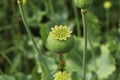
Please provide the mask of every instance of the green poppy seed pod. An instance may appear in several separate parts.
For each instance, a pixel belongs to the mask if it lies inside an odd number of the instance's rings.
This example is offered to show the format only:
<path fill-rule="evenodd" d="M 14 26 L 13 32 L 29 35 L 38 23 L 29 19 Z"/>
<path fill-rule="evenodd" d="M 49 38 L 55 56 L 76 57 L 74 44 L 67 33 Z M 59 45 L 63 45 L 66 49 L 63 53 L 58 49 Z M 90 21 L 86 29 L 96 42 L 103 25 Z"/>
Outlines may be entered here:
<path fill-rule="evenodd" d="M 58 53 L 65 53 L 71 50 L 73 46 L 74 42 L 74 40 L 71 34 L 73 32 L 69 30 L 71 29 L 67 28 L 67 26 L 63 26 L 61 25 L 59 26 L 55 26 L 55 28 L 52 28 L 52 30 L 48 36 L 47 41 L 47 48 L 51 51 Z"/>
<path fill-rule="evenodd" d="M 25 5 L 26 4 L 26 0 L 17 0 L 17 3 L 20 4 Z"/>
<path fill-rule="evenodd" d="M 83 9 L 88 8 L 93 2 L 93 0 L 73 0 L 76 6 Z"/>

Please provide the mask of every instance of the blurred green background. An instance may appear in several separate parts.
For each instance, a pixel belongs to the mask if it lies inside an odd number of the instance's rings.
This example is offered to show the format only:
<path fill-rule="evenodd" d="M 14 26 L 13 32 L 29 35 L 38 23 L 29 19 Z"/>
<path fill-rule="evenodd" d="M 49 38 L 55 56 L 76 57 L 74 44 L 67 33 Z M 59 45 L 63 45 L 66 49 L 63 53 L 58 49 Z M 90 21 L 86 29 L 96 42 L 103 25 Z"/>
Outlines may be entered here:
<path fill-rule="evenodd" d="M 82 70 L 83 36 L 83 29 L 81 15 L 80 8 L 75 7 L 75 6 L 72 0 L 26 0 L 26 2 L 24 5 L 24 9 L 26 17 L 32 33 L 41 53 L 43 54 L 47 64 L 50 69 L 52 74 L 53 74 L 57 71 L 58 61 L 56 53 L 51 52 L 47 49 L 45 45 L 46 43 L 46 39 L 49 33 L 51 27 L 53 27 L 56 25 L 66 25 L 73 30 L 73 33 L 75 41 L 74 48 L 69 52 L 64 55 L 64 58 L 66 62 L 66 66 L 65 69 L 71 74 L 72 78 L 72 80 L 81 80 L 82 76 Z M 94 0 L 94 2 L 92 6 L 88 8 L 87 16 L 88 36 L 88 42 L 87 63 L 87 80 L 120 80 L 120 0 L 110 0 L 112 4 L 112 7 L 108 10 L 105 9 L 103 5 L 106 0 Z M 41 77 L 42 71 L 40 66 L 41 64 L 40 62 L 36 60 L 36 57 L 32 42 L 31 41 L 27 35 L 27 34 L 22 21 L 19 10 L 16 0 L 0 0 L 0 80 L 42 80 Z"/>

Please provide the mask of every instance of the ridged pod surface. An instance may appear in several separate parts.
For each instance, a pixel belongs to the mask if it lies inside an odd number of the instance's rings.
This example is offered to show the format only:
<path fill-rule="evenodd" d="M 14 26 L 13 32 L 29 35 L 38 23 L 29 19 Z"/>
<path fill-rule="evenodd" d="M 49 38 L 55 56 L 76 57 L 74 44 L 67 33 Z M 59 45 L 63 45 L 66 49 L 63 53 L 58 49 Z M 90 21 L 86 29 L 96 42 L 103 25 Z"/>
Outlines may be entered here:
<path fill-rule="evenodd" d="M 72 32 L 67 31 L 67 28 L 63 26 L 58 27 L 58 26 L 55 28 L 54 29 L 52 32 L 50 32 L 49 36 L 48 34 L 47 43 L 46 47 L 47 45 L 47 47 L 50 51 L 58 53 L 62 53 L 62 54 L 67 52 L 71 50 L 74 44 L 74 40 L 71 34 L 70 36 L 70 33 Z M 63 33 L 62 31 L 63 29 Z M 68 35 L 65 35 L 66 34 Z"/>
<path fill-rule="evenodd" d="M 93 0 L 73 0 L 76 6 L 83 9 L 88 8 L 93 2 Z"/>

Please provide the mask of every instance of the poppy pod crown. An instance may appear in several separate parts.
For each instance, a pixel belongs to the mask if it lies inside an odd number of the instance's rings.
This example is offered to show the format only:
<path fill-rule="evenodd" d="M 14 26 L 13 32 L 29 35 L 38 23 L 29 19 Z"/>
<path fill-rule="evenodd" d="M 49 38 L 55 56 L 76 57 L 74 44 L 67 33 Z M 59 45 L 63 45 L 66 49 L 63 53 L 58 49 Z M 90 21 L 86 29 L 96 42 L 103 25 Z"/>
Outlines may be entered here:
<path fill-rule="evenodd" d="M 54 80 L 72 80 L 71 77 L 72 76 L 65 71 L 62 72 L 60 71 L 58 72 L 54 75 Z"/>
<path fill-rule="evenodd" d="M 55 27 L 51 28 L 51 31 L 48 36 L 47 41 L 47 48 L 51 51 L 59 53 L 63 53 L 68 52 L 71 48 L 72 50 L 72 48 L 74 41 L 72 35 L 71 36 L 72 31 L 66 26 L 61 25 L 59 26 L 56 25 Z"/>

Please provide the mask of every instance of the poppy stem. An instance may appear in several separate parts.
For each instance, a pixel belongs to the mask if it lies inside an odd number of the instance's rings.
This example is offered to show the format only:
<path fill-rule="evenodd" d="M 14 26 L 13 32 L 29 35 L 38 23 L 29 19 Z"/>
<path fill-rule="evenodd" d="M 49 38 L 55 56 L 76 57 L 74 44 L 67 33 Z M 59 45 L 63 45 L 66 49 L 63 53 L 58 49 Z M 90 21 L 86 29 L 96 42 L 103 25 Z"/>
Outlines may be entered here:
<path fill-rule="evenodd" d="M 84 43 L 83 56 L 83 80 L 86 80 L 86 60 L 87 46 L 87 32 L 86 19 L 86 12 L 88 12 L 84 9 L 81 9 L 82 18 L 83 24 L 84 38 Z"/>

